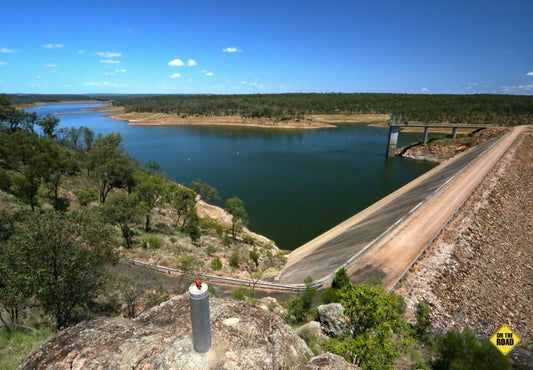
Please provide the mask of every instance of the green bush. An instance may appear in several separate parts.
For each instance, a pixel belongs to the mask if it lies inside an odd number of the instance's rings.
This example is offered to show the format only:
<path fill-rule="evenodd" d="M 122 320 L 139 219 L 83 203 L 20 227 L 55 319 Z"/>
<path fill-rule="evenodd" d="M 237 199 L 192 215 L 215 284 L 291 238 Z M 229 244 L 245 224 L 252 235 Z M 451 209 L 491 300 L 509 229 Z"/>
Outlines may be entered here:
<path fill-rule="evenodd" d="M 234 250 L 231 255 L 230 258 L 229 262 L 231 267 L 234 268 L 238 268 L 240 263 L 240 255 L 238 250 Z"/>
<path fill-rule="evenodd" d="M 282 303 L 282 305 L 287 311 L 284 317 L 285 321 L 290 324 L 300 324 L 305 322 L 307 317 L 307 312 L 304 307 L 304 302 L 301 296 L 292 296 L 289 300 Z"/>
<path fill-rule="evenodd" d="M 350 280 L 345 268 L 340 268 L 336 273 L 333 279 L 331 287 L 334 289 L 341 289 L 346 286 L 350 285 Z"/>
<path fill-rule="evenodd" d="M 206 250 L 208 254 L 212 256 L 213 255 L 216 253 L 216 248 L 214 246 L 210 245 L 208 245 Z"/>
<path fill-rule="evenodd" d="M 217 271 L 221 270 L 223 265 L 219 257 L 216 257 L 216 258 L 212 260 L 211 265 L 212 269 L 216 271 Z"/>
<path fill-rule="evenodd" d="M 448 332 L 441 338 L 437 341 L 437 358 L 433 364 L 432 368 L 437 370 L 452 369 L 486 369 L 503 370 L 512 368 L 512 364 L 487 340 L 477 340 L 473 332 L 469 330 L 461 332 L 452 331 Z"/>
<path fill-rule="evenodd" d="M 337 293 L 344 308 L 344 314 L 349 320 L 350 330 L 353 334 L 349 337 L 341 340 L 334 339 L 327 341 L 326 346 L 329 351 L 344 357 L 347 361 L 358 364 L 362 369 L 394 369 L 394 360 L 401 354 L 400 350 L 406 342 L 408 331 L 408 326 L 402 315 L 405 304 L 402 297 L 385 293 L 383 287 L 375 285 L 354 284 L 350 283 Z"/>
<path fill-rule="evenodd" d="M 80 206 L 84 207 L 88 206 L 89 203 L 94 202 L 98 200 L 98 193 L 96 189 L 81 189 L 74 192 L 76 196 L 78 199 Z"/>
<path fill-rule="evenodd" d="M 246 296 L 245 291 L 242 287 L 238 287 L 232 294 L 232 297 L 237 300 L 244 300 Z"/>
<path fill-rule="evenodd" d="M 321 298 L 322 302 L 325 304 L 333 303 L 337 303 L 340 302 L 336 289 L 332 288 L 328 288 L 322 293 Z"/>
<path fill-rule="evenodd" d="M 413 326 L 413 333 L 414 337 L 424 343 L 430 343 L 432 336 L 431 330 L 430 309 L 428 305 L 423 302 L 419 302 L 416 308 L 415 316 L 416 322 Z"/>
<path fill-rule="evenodd" d="M 164 239 L 154 234 L 146 234 L 142 236 L 142 243 L 152 249 L 160 249 L 164 244 Z"/>

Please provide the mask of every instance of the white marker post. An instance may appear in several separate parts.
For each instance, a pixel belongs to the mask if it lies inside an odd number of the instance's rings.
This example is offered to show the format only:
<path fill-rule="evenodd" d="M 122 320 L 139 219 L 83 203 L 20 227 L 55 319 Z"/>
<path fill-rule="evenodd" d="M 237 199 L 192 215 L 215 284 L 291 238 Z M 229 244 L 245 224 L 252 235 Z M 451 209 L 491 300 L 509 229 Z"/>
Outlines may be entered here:
<path fill-rule="evenodd" d="M 210 350 L 211 346 L 210 312 L 209 305 L 209 298 L 208 285 L 197 278 L 195 283 L 189 285 L 189 292 L 190 310 L 193 335 L 193 345 L 195 352 L 204 353 Z"/>

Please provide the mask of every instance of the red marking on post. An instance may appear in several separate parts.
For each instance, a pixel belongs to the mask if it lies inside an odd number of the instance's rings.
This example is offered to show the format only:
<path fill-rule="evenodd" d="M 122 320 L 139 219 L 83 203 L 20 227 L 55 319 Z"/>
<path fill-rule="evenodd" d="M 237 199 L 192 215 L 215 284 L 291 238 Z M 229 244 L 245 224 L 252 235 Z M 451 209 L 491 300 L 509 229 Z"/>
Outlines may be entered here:
<path fill-rule="evenodd" d="M 201 280 L 198 278 L 196 278 L 195 281 L 196 287 L 200 290 L 201 290 L 202 284 L 202 280 Z"/>

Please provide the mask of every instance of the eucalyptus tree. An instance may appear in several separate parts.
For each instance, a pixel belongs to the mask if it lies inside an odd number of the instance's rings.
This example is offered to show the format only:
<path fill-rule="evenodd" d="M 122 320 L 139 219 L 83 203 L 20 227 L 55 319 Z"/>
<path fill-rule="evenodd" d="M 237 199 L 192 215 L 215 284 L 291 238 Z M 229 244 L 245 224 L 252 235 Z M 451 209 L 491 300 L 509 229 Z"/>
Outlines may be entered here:
<path fill-rule="evenodd" d="M 116 188 L 127 188 L 130 192 L 133 185 L 133 175 L 138 166 L 135 160 L 129 155 L 125 151 L 121 143 L 122 139 L 120 133 L 113 133 L 105 136 L 99 135 L 94 141 L 88 153 L 88 169 L 91 177 L 97 182 L 100 202 L 104 204 L 110 191 Z"/>
<path fill-rule="evenodd" d="M 247 225 L 248 221 L 248 217 L 244 205 L 243 201 L 237 197 L 233 197 L 226 200 L 225 209 L 232 217 L 232 236 L 235 241 L 236 238 L 236 229 Z"/>
<path fill-rule="evenodd" d="M 193 222 L 198 219 L 195 218 L 196 212 L 196 193 L 193 191 L 181 185 L 172 185 L 168 195 L 171 206 L 175 213 L 176 223 L 182 232 L 185 231 L 188 225 L 191 221 Z"/>
<path fill-rule="evenodd" d="M 15 195 L 29 205 L 33 211 L 38 203 L 37 195 L 40 186 L 43 181 L 49 177 L 51 170 L 51 162 L 55 159 L 51 153 L 51 143 L 38 137 L 36 134 L 20 130 L 10 134 L 0 133 L 0 163 L 2 167 L 15 173 L 11 177 L 12 191 Z"/>
<path fill-rule="evenodd" d="M 191 182 L 192 190 L 200 195 L 202 199 L 209 203 L 213 202 L 217 202 L 221 200 L 221 198 L 216 188 L 204 181 L 200 179 L 197 179 Z"/>
<path fill-rule="evenodd" d="M 6 276 L 10 284 L 14 284 L 37 300 L 45 313 L 50 314 L 56 320 L 56 329 L 61 330 L 73 321 L 73 310 L 88 303 L 97 293 L 103 282 L 103 264 L 111 260 L 112 252 L 105 226 L 95 219 L 87 222 L 81 214 L 71 214 L 49 211 L 41 213 L 31 212 L 17 226 L 16 231 L 5 244 L 5 249 L 2 255 L 2 267 L 9 269 L 10 274 Z"/>
<path fill-rule="evenodd" d="M 55 136 L 55 131 L 60 121 L 57 117 L 53 116 L 54 115 L 47 114 L 46 116 L 42 117 L 36 121 L 36 124 L 41 127 L 44 136 L 50 138 L 54 138 Z"/>
<path fill-rule="evenodd" d="M 125 194 L 124 192 L 118 192 L 110 195 L 108 201 L 100 205 L 99 211 L 102 219 L 111 224 L 120 228 L 122 236 L 124 240 L 126 248 L 130 249 L 133 244 L 133 232 L 132 228 L 140 215 L 140 208 L 137 199 L 132 195 Z"/>
<path fill-rule="evenodd" d="M 149 170 L 138 170 L 135 175 L 136 183 L 133 194 L 137 199 L 142 212 L 145 216 L 145 231 L 149 232 L 151 227 L 150 223 L 152 210 L 157 206 L 163 202 L 167 187 L 168 181 L 161 172 L 153 172 Z"/>

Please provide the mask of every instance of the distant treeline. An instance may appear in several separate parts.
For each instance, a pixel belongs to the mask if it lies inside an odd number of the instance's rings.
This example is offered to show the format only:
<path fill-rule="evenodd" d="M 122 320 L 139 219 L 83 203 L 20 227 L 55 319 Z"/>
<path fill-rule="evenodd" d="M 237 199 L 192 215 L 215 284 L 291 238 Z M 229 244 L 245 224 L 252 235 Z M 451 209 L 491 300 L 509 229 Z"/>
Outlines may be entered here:
<path fill-rule="evenodd" d="M 117 97 L 117 95 L 102 95 L 98 94 L 92 95 L 66 94 L 6 94 L 8 99 L 10 103 L 17 106 L 38 103 L 55 103 L 67 101 L 108 101 L 112 99 Z"/>
<path fill-rule="evenodd" d="M 262 117 L 278 119 L 300 118 L 306 114 L 365 113 L 401 114 L 407 121 L 432 122 L 473 123 L 484 123 L 508 125 L 533 124 L 533 96 L 501 95 L 444 95 L 410 94 L 358 93 L 292 93 L 288 94 L 225 95 L 166 95 L 138 97 L 120 97 L 113 100 L 114 106 L 123 106 L 127 112 L 173 113 L 185 116 L 194 115 L 239 115 L 245 117 Z"/>
<path fill-rule="evenodd" d="M 298 119 L 307 114 L 363 113 L 376 114 L 401 114 L 405 120 L 431 123 L 439 122 L 512 125 L 533 124 L 533 96 L 517 95 L 492 95 L 486 94 L 470 95 L 356 93 L 290 93 L 282 94 L 215 95 L 124 95 L 114 94 L 58 95 L 22 94 L 8 94 L 11 104 L 21 105 L 39 102 L 83 101 L 85 100 L 112 101 L 114 106 L 122 106 L 128 112 L 172 113 L 184 116 L 197 115 L 217 115 L 222 116 L 237 115 L 249 118 Z"/>

